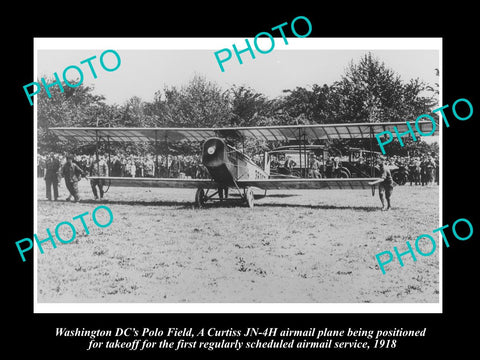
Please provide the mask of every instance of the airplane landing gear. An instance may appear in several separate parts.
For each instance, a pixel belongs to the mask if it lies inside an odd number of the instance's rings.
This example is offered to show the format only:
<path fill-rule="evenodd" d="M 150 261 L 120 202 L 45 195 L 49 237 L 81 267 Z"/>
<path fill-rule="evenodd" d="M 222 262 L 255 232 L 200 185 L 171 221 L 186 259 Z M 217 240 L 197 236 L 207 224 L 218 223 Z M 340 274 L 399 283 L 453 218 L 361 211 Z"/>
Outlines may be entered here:
<path fill-rule="evenodd" d="M 203 188 L 198 188 L 195 195 L 195 206 L 198 208 L 203 208 L 207 199 L 205 192 Z"/>
<path fill-rule="evenodd" d="M 245 190 L 244 197 L 249 208 L 253 208 L 254 206 L 254 195 L 253 190 L 251 187 L 247 187 Z"/>
<path fill-rule="evenodd" d="M 198 188 L 195 195 L 195 204 L 194 202 L 196 208 L 203 208 L 209 200 L 214 201 L 214 197 L 218 195 L 218 191 L 214 191 L 213 193 L 209 194 L 209 189 Z M 242 194 L 241 189 L 237 189 L 242 200 L 247 204 L 249 208 L 254 208 L 254 193 L 252 187 L 247 187 L 243 190 Z M 265 193 L 266 196 L 266 190 Z"/>

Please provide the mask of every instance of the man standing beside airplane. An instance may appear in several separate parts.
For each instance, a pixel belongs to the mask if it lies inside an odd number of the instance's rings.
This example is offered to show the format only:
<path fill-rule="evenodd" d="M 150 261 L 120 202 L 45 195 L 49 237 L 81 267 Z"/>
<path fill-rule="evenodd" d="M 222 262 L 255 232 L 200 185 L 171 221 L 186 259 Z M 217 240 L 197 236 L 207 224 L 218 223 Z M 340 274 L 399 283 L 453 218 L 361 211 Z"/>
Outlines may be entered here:
<path fill-rule="evenodd" d="M 379 168 L 381 172 L 381 176 L 380 176 L 382 180 L 379 184 L 379 195 L 382 205 L 382 211 L 390 210 L 391 206 L 391 195 L 393 191 L 393 181 L 391 173 L 389 168 L 385 167 L 384 163 L 382 160 L 379 164 Z M 387 207 L 385 207 L 385 199 L 387 204 Z"/>
<path fill-rule="evenodd" d="M 66 200 L 70 201 L 73 196 L 75 202 L 78 202 L 80 199 L 78 189 L 78 182 L 81 178 L 83 174 L 82 169 L 78 165 L 73 162 L 73 155 L 67 155 L 67 160 L 63 167 L 61 172 L 65 180 L 66 186 L 70 194 Z"/>

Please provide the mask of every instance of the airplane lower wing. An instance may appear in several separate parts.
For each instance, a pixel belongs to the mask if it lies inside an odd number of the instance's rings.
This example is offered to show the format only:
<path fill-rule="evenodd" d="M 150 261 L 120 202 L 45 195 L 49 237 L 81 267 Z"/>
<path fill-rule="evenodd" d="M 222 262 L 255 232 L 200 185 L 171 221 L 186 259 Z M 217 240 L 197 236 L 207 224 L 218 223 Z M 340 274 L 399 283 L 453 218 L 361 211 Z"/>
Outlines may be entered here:
<path fill-rule="evenodd" d="M 240 188 L 255 187 L 266 190 L 281 189 L 371 189 L 372 185 L 368 183 L 377 181 L 382 179 L 376 178 L 328 178 L 314 179 L 292 178 L 278 178 L 274 179 L 238 180 L 237 183 Z M 199 188 L 210 189 L 217 189 L 219 185 L 218 183 L 209 179 L 192 179 L 170 178 L 145 178 L 123 177 L 88 177 L 88 179 L 100 179 L 105 181 L 106 185 L 122 187 L 148 187 L 171 188 L 190 188 L 195 189 Z"/>
<path fill-rule="evenodd" d="M 148 187 L 171 188 L 189 188 L 198 189 L 196 188 L 214 189 L 218 188 L 218 184 L 210 179 L 193 179 L 171 178 L 151 178 L 129 177 L 99 177 L 89 176 L 88 179 L 93 180 L 104 180 L 107 185 L 118 187 Z"/>
<path fill-rule="evenodd" d="M 266 179 L 238 181 L 238 185 L 241 187 L 256 187 L 267 190 L 276 189 L 371 189 L 372 185 L 368 183 L 379 180 L 379 178 L 333 178 L 305 179 L 301 178 L 295 179 L 289 178 L 287 179 Z"/>

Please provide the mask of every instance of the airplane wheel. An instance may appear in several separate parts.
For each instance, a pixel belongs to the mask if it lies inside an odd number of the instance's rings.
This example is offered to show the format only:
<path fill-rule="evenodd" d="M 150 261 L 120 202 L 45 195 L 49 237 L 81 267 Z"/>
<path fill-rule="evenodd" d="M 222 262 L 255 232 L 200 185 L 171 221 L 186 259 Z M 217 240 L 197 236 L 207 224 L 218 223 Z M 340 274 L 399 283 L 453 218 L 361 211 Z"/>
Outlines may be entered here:
<path fill-rule="evenodd" d="M 246 191 L 246 200 L 249 207 L 249 208 L 253 208 L 254 206 L 254 194 L 252 189 L 251 188 L 247 188 Z"/>
<path fill-rule="evenodd" d="M 205 205 L 205 192 L 203 188 L 198 188 L 195 195 L 195 203 L 196 207 L 201 208 Z"/>
<path fill-rule="evenodd" d="M 372 188 L 371 192 L 372 190 L 372 196 L 376 195 L 375 194 L 375 187 L 377 186 L 373 186 L 370 188 Z"/>

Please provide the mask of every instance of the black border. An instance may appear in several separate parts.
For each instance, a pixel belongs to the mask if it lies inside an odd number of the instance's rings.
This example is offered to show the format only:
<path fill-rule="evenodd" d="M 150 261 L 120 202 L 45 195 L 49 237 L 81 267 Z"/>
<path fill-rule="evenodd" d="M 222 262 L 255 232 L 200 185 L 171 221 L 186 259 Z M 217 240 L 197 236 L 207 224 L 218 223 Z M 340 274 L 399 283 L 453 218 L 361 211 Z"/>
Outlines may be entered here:
<path fill-rule="evenodd" d="M 59 355 L 86 354 L 83 338 L 55 338 L 55 327 L 83 328 L 150 327 L 205 327 L 230 328 L 260 327 L 321 328 L 337 329 L 344 328 L 427 328 L 427 337 L 418 339 L 403 339 L 401 346 L 386 352 L 354 352 L 358 354 L 387 356 L 392 353 L 436 355 L 450 349 L 466 352 L 474 347 L 474 330 L 469 327 L 475 313 L 476 261 L 478 246 L 478 216 L 474 209 L 476 191 L 476 140 L 478 125 L 478 96 L 473 90 L 478 78 L 474 9 L 462 4 L 453 4 L 446 9 L 440 4 L 423 7 L 401 3 L 369 8 L 366 4 L 339 4 L 337 9 L 306 5 L 294 10 L 291 4 L 278 4 L 262 14 L 257 7 L 242 3 L 183 5 L 183 9 L 176 11 L 165 4 L 116 4 L 101 12 L 98 6 L 78 5 L 76 11 L 42 5 L 36 5 L 14 12 L 17 22 L 1 24 L 7 48 L 7 84 L 2 91 L 6 113 L 3 123 L 5 169 L 3 178 L 4 228 L 6 235 L 2 244 L 7 263 L 3 272 L 7 281 L 4 293 L 8 320 L 4 327 L 4 343 L 15 352 L 24 352 L 31 348 L 34 355 Z M 33 256 L 21 263 L 14 242 L 33 234 L 33 169 L 31 162 L 33 151 L 33 108 L 28 106 L 22 86 L 33 80 L 33 37 L 252 37 L 260 32 L 301 15 L 308 17 L 313 25 L 312 37 L 443 37 L 443 104 L 451 104 L 459 98 L 468 98 L 474 106 L 474 117 L 464 122 L 453 120 L 450 128 L 444 130 L 443 169 L 443 224 L 451 224 L 459 218 L 468 218 L 475 228 L 473 238 L 464 242 L 453 240 L 450 248 L 443 248 L 443 278 L 444 314 L 134 314 L 33 314 Z M 161 352 L 138 353 L 134 356 L 164 356 Z M 316 350 L 317 357 L 332 352 Z M 202 352 L 210 357 L 214 353 Z"/>

